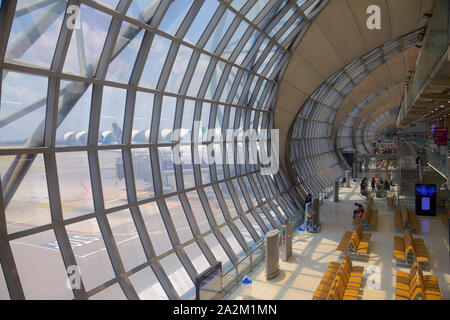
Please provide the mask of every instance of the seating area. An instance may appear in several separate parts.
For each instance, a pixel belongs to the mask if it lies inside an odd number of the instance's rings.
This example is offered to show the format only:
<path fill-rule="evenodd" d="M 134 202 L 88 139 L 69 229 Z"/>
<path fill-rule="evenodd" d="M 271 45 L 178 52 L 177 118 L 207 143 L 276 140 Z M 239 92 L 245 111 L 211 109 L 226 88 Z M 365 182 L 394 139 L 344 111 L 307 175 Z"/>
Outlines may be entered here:
<path fill-rule="evenodd" d="M 440 216 L 442 220 L 446 226 L 449 226 L 449 221 L 450 213 L 447 215 L 442 215 Z"/>
<path fill-rule="evenodd" d="M 441 293 L 437 277 L 432 275 L 424 275 L 420 264 L 416 262 L 413 264 L 409 273 L 397 271 L 396 283 L 395 298 L 397 300 L 442 300 Z"/>
<path fill-rule="evenodd" d="M 419 238 L 413 239 L 412 235 L 410 230 L 405 230 L 403 237 L 394 236 L 394 256 L 398 264 L 412 265 L 415 261 L 425 265 L 428 264 L 429 260 L 428 253 L 424 243 L 423 239 Z"/>
<path fill-rule="evenodd" d="M 312 300 L 358 300 L 361 286 L 364 267 L 360 266 L 353 266 L 349 255 L 345 255 L 342 263 L 334 262 L 330 263 L 322 279 L 315 292 Z"/>
<path fill-rule="evenodd" d="M 394 223 L 395 227 L 398 232 L 402 232 L 406 230 L 410 230 L 415 233 L 419 233 L 419 226 L 415 211 L 411 211 L 404 205 L 403 204 L 401 210 L 395 210 L 394 213 Z"/>
<path fill-rule="evenodd" d="M 361 226 L 358 226 L 358 228 L 352 232 L 348 231 L 345 232 L 337 248 L 337 250 L 353 255 L 359 256 L 360 255 L 369 255 L 369 248 L 370 240 L 372 233 L 363 233 Z"/>
<path fill-rule="evenodd" d="M 362 217 L 356 217 L 353 221 L 353 225 L 355 226 L 359 226 L 364 230 L 374 230 L 377 223 L 378 215 L 378 210 L 376 209 L 372 209 L 372 206 L 370 202 L 366 202 L 366 208 L 363 213 Z"/>

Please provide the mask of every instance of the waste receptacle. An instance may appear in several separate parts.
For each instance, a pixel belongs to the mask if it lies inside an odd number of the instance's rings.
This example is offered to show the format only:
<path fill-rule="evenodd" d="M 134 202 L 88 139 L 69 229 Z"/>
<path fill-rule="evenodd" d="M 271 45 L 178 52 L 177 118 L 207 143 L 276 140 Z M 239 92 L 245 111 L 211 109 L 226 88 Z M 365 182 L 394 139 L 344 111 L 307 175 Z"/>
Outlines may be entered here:
<path fill-rule="evenodd" d="M 245 275 L 242 280 L 241 282 L 242 288 L 242 293 L 241 295 L 244 300 L 254 299 L 252 297 L 252 280 L 247 276 L 249 275 Z"/>
<path fill-rule="evenodd" d="M 306 228 L 302 226 L 301 225 L 298 229 L 299 233 L 299 240 L 303 241 L 305 240 Z"/>

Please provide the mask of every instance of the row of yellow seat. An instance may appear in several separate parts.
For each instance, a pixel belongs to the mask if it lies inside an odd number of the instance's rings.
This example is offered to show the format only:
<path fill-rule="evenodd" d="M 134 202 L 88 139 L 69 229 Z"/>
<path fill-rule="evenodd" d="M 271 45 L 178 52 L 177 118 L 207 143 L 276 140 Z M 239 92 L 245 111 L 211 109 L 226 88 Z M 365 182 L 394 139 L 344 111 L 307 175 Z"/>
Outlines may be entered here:
<path fill-rule="evenodd" d="M 328 267 L 320 283 L 313 296 L 313 300 L 358 300 L 359 292 L 361 286 L 364 269 L 362 266 L 353 266 L 350 257 L 346 254 L 341 264 L 337 262 L 331 262 Z"/>
<path fill-rule="evenodd" d="M 397 271 L 395 296 L 397 300 L 442 300 L 439 284 L 436 276 L 428 275 L 424 275 L 421 267 L 419 263 L 415 261 L 409 273 Z"/>
<path fill-rule="evenodd" d="M 369 246 L 371 237 L 371 233 L 363 233 L 361 226 L 358 226 L 358 228 L 352 232 L 348 231 L 345 232 L 337 248 L 337 250 L 348 253 L 354 255 L 367 255 L 369 252 Z"/>
<path fill-rule="evenodd" d="M 422 238 L 413 238 L 410 230 L 405 230 L 403 237 L 398 236 L 394 236 L 394 257 L 397 261 L 397 263 L 403 263 L 409 265 L 415 262 L 426 264 L 429 262 L 428 252 L 425 246 L 424 242 Z"/>
<path fill-rule="evenodd" d="M 361 218 L 355 218 L 353 221 L 353 225 L 356 226 L 360 226 L 364 230 L 372 230 L 376 227 L 378 215 L 378 211 L 377 209 L 373 209 L 370 201 L 366 201 L 366 208 Z"/>
<path fill-rule="evenodd" d="M 394 213 L 394 225 L 397 229 L 398 230 L 404 231 L 409 229 L 413 232 L 418 232 L 419 228 L 419 223 L 418 225 L 417 217 L 415 211 L 411 211 L 405 206 L 407 205 L 402 205 L 402 206 L 401 210 L 395 210 Z"/>

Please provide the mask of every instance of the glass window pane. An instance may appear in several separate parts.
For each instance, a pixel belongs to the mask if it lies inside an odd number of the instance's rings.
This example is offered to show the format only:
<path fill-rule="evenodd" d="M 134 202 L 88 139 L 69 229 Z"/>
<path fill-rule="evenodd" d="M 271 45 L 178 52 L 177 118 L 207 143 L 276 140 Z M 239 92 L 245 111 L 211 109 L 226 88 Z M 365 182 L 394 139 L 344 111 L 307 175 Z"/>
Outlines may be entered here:
<path fill-rule="evenodd" d="M 234 252 L 239 258 L 243 256 L 245 256 L 245 252 L 244 252 L 242 247 L 236 239 L 232 232 L 228 226 L 225 226 L 220 229 L 220 230 L 226 239 L 230 246 Z"/>
<path fill-rule="evenodd" d="M 142 22 L 145 22 L 150 25 L 151 19 L 156 11 L 157 8 L 161 1 L 162 0 L 133 0 L 127 12 L 127 15 L 138 20 Z"/>
<path fill-rule="evenodd" d="M 213 99 L 216 90 L 218 85 L 224 69 L 226 65 L 224 61 L 218 61 L 216 65 L 213 73 L 208 86 L 205 96 L 205 98 L 209 99 Z"/>
<path fill-rule="evenodd" d="M 49 69 L 52 61 L 67 4 L 67 0 L 57 0 L 48 5 L 34 11 L 30 11 L 23 15 L 17 16 L 17 12 L 14 18 L 7 47 L 5 60 L 13 63 L 24 64 L 31 64 Z M 30 5 L 31 0 L 19 0 L 17 4 L 16 11 Z"/>
<path fill-rule="evenodd" d="M 160 121 L 159 134 L 158 141 L 159 143 L 170 142 L 172 141 L 172 135 L 174 124 L 174 120 L 175 116 L 177 99 L 174 97 L 164 96 L 163 98 L 161 110 Z"/>
<path fill-rule="evenodd" d="M 112 57 L 112 59 L 108 67 L 108 72 L 105 79 L 114 82 L 129 83 L 130 78 L 144 34 L 144 30 L 141 30 L 137 27 L 129 23 L 123 22 L 115 47 L 115 51 L 119 51 L 118 55 Z"/>
<path fill-rule="evenodd" d="M 216 221 L 218 225 L 222 224 L 225 220 L 222 211 L 218 202 L 213 188 L 211 187 L 208 187 L 204 188 L 205 193 L 208 199 L 209 205 L 211 209 Z"/>
<path fill-rule="evenodd" d="M 133 121 L 132 140 L 132 144 L 149 144 L 151 123 L 153 109 L 154 95 L 150 93 L 141 92 L 137 92 L 136 97 L 134 115 Z"/>
<path fill-rule="evenodd" d="M 202 83 L 209 64 L 211 59 L 210 57 L 204 54 L 200 54 L 199 61 L 198 59 L 197 65 L 192 77 L 188 90 L 187 95 L 196 97 L 197 96 Z"/>
<path fill-rule="evenodd" d="M 126 300 L 126 297 L 123 292 L 119 284 L 117 283 L 111 286 L 110 286 L 103 290 L 95 294 L 88 299 L 92 300 Z"/>
<path fill-rule="evenodd" d="M 198 144 L 197 149 L 201 163 L 201 176 L 202 182 L 203 184 L 207 184 L 211 182 L 210 171 L 208 161 L 208 155 L 207 146 L 205 145 L 199 145 Z M 195 143 L 193 147 L 196 147 Z"/>
<path fill-rule="evenodd" d="M 186 193 L 188 200 L 200 231 L 200 233 L 204 233 L 210 229 L 210 226 L 205 213 L 202 205 L 198 195 L 196 191 L 193 191 Z"/>
<path fill-rule="evenodd" d="M 129 276 L 129 279 L 141 300 L 168 300 L 168 298 L 151 268 L 147 267 L 138 272 Z"/>
<path fill-rule="evenodd" d="M 143 248 L 132 217 L 128 209 L 117 212 L 108 214 L 107 217 L 109 223 L 125 269 L 127 271 L 147 261 Z"/>
<path fill-rule="evenodd" d="M 244 212 L 248 211 L 248 207 L 237 180 L 235 179 L 233 179 L 232 182 L 235 190 L 237 194 Z"/>
<path fill-rule="evenodd" d="M 165 199 L 165 201 L 169 211 L 174 225 L 181 244 L 193 238 L 193 234 L 192 233 L 189 225 L 183 208 L 179 200 L 178 196 L 174 196 Z"/>
<path fill-rule="evenodd" d="M 180 133 L 180 142 L 188 142 L 192 140 L 193 121 L 194 117 L 195 107 L 195 101 L 186 99 L 184 101 L 183 115 Z"/>
<path fill-rule="evenodd" d="M 138 201 L 154 197 L 153 179 L 149 149 L 146 148 L 142 149 L 131 149 L 135 183 L 137 197 Z"/>
<path fill-rule="evenodd" d="M 234 50 L 237 46 L 242 38 L 249 25 L 244 21 L 242 20 L 224 50 L 221 56 L 226 59 L 229 59 Z"/>
<path fill-rule="evenodd" d="M 171 44 L 171 40 L 165 38 L 155 34 L 152 44 L 141 78 L 138 86 L 154 89 L 156 88 L 165 60 Z"/>
<path fill-rule="evenodd" d="M 67 73 L 72 73 L 81 75 L 92 76 L 95 74 L 97 66 L 96 59 L 100 57 L 104 44 L 111 20 L 111 16 L 85 5 L 81 5 L 79 13 L 79 22 L 75 26 L 70 43 L 64 65 L 63 71 Z"/>
<path fill-rule="evenodd" d="M 184 250 L 199 274 L 208 268 L 210 265 L 206 259 L 198 245 L 195 242 L 185 247 Z"/>
<path fill-rule="evenodd" d="M 187 47 L 180 45 L 177 56 L 174 63 L 173 67 L 166 86 L 166 91 L 171 92 L 178 92 L 188 65 L 189 64 L 189 60 L 193 51 L 193 50 Z"/>
<path fill-rule="evenodd" d="M 23 146 L 27 140 L 31 138 L 39 126 L 44 123 L 46 108 L 46 104 L 47 86 L 48 80 L 45 78 L 28 74 L 3 70 L 3 79 L 1 85 L 2 94 L 0 104 L 0 119 L 4 120 L 7 124 L 0 128 L 0 147 L 16 147 Z"/>
<path fill-rule="evenodd" d="M 159 160 L 161 173 L 161 181 L 164 195 L 165 194 L 177 191 L 175 175 L 172 151 L 171 147 L 158 147 Z"/>
<path fill-rule="evenodd" d="M 237 211 L 235 207 L 230 193 L 226 184 L 227 183 L 220 183 L 219 185 L 221 190 L 226 204 L 230 213 L 231 217 L 234 217 L 238 215 Z"/>
<path fill-rule="evenodd" d="M 254 218 L 251 213 L 249 213 L 244 216 L 248 219 L 252 226 L 260 237 L 263 238 L 264 238 L 265 234 L 263 230 Z"/>
<path fill-rule="evenodd" d="M 239 231 L 243 236 L 247 243 L 251 248 L 255 248 L 256 247 L 255 243 L 256 244 L 253 238 L 246 227 L 241 220 L 242 219 L 236 219 L 238 220 L 234 220 L 234 222 Z"/>
<path fill-rule="evenodd" d="M 219 22 L 216 26 L 207 43 L 204 48 L 206 50 L 210 52 L 215 52 L 216 49 L 222 39 L 226 33 L 232 22 L 235 17 L 235 14 L 231 12 L 231 11 L 227 9 L 224 13 Z"/>
<path fill-rule="evenodd" d="M 121 150 L 99 150 L 98 153 L 102 186 L 105 208 L 110 208 L 128 203 L 124 176 L 123 159 Z"/>
<path fill-rule="evenodd" d="M 254 30 L 248 41 L 246 43 L 235 62 L 238 64 L 242 64 L 242 63 L 244 59 L 248 54 L 249 52 L 253 47 L 255 43 L 259 37 L 260 36 L 260 32 L 256 30 Z"/>
<path fill-rule="evenodd" d="M 91 107 L 92 91 L 92 86 L 81 82 L 74 82 L 62 80 L 60 86 L 60 95 L 66 99 L 64 106 L 64 108 L 72 106 L 70 112 L 63 118 L 62 113 L 58 113 L 58 122 L 61 123 L 58 127 L 56 133 L 56 145 L 60 146 L 87 145 L 88 132 L 89 128 L 89 120 Z M 58 108 L 63 108 L 63 106 L 61 101 Z"/>
<path fill-rule="evenodd" d="M 243 6 L 246 2 L 245 0 L 233 0 L 232 4 L 231 2 L 232 7 L 236 9 L 238 11 L 240 11 Z"/>
<path fill-rule="evenodd" d="M 184 38 L 184 40 L 193 44 L 196 44 L 200 38 L 202 34 L 208 25 L 211 19 L 219 5 L 218 1 L 213 0 L 209 0 L 204 2 L 204 3 L 190 27 Z"/>
<path fill-rule="evenodd" d="M 167 233 L 164 223 L 162 219 L 156 202 L 152 202 L 147 204 L 140 206 L 140 210 L 142 215 L 154 249 L 156 254 L 159 255 L 166 252 L 171 249 L 172 249 L 172 245 Z"/>
<path fill-rule="evenodd" d="M 122 89 L 105 86 L 103 90 L 103 95 L 99 131 L 99 144 L 107 145 L 116 144 L 120 144 L 122 141 L 122 133 L 124 118 L 126 94 L 126 90 Z"/>
<path fill-rule="evenodd" d="M 191 152 L 191 146 L 180 146 L 179 151 L 180 149 L 180 153 L 182 164 L 181 162 L 184 185 L 185 190 L 186 189 L 193 188 L 195 187 L 195 181 L 193 168 L 193 164 Z"/>
<path fill-rule="evenodd" d="M 96 219 L 90 219 L 84 221 L 66 226 L 66 230 L 79 268 L 85 289 L 88 291 L 115 277 L 109 257 Z"/>
<path fill-rule="evenodd" d="M 20 160 L 18 161 L 31 163 L 31 166 L 15 193 L 6 209 L 6 220 L 8 233 L 12 233 L 44 225 L 51 223 L 51 219 L 46 177 L 44 161 L 42 154 L 38 154 L 34 160 L 30 159 Z M 3 178 L 10 165 L 16 160 L 13 156 L 6 156 L 2 158 L 2 164 L 0 169 L 4 170 L 0 174 Z"/>
<path fill-rule="evenodd" d="M 270 0 L 257 0 L 256 2 L 246 15 L 247 18 L 251 21 L 253 21 L 257 16 L 264 8 L 269 1 Z"/>
<path fill-rule="evenodd" d="M 233 266 L 228 256 L 218 241 L 216 237 L 213 233 L 211 233 L 204 237 L 205 241 L 208 245 L 215 257 L 217 261 L 221 261 L 222 263 L 222 268 L 224 273 L 225 273 L 230 270 Z"/>
<path fill-rule="evenodd" d="M 66 282 L 68 279 L 68 274 L 65 269 L 59 249 L 56 244 L 56 239 L 52 230 L 40 233 L 11 241 L 11 247 L 24 293 L 26 299 L 73 299 L 73 295 L 72 290 L 66 287 Z"/>
<path fill-rule="evenodd" d="M 158 29 L 171 35 L 175 35 L 178 29 L 190 8 L 194 0 L 177 0 L 172 2 L 172 3 L 165 14 L 164 17 L 159 26 Z"/>
<path fill-rule="evenodd" d="M 72 152 L 68 153 L 55 153 L 58 170 L 58 176 L 63 214 L 64 218 L 67 219 L 94 212 L 88 157 L 86 152 Z"/>
<path fill-rule="evenodd" d="M 180 298 L 184 299 L 183 295 L 188 294 L 192 294 L 192 290 L 194 289 L 194 285 L 192 281 L 183 266 L 176 254 L 171 254 L 171 255 L 160 260 L 160 264 L 168 276 L 172 284 L 180 297 Z"/>

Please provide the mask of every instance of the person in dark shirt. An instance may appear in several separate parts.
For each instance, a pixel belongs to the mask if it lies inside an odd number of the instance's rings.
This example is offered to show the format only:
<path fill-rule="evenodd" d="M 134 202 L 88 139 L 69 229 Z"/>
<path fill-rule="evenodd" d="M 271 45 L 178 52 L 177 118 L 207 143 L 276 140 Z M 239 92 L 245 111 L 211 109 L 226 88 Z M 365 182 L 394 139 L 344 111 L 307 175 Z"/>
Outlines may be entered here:
<path fill-rule="evenodd" d="M 371 181 L 371 186 L 372 192 L 375 192 L 376 181 L 374 177 L 373 177 Z"/>

